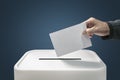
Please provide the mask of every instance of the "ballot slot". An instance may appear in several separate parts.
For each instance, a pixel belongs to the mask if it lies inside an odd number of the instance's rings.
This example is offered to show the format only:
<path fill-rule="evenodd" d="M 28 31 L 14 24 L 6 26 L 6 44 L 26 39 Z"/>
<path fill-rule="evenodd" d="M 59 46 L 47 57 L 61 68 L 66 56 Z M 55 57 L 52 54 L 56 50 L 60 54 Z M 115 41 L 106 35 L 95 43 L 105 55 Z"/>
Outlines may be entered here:
<path fill-rule="evenodd" d="M 39 58 L 39 60 L 81 60 L 81 58 Z"/>

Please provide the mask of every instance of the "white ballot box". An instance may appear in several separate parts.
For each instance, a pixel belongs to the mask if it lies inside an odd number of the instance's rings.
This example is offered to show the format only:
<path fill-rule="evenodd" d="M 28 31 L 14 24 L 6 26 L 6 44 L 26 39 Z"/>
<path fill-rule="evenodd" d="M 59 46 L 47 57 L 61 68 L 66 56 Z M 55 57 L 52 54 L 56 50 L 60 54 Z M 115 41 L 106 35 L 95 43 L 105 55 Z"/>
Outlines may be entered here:
<path fill-rule="evenodd" d="M 100 59 L 96 53 L 90 50 L 79 50 L 59 57 L 58 58 L 55 52 L 55 50 L 32 50 L 27 52 L 26 52 L 20 60 L 15 64 L 14 69 L 14 80 L 106 80 L 106 66 L 102 60 Z"/>

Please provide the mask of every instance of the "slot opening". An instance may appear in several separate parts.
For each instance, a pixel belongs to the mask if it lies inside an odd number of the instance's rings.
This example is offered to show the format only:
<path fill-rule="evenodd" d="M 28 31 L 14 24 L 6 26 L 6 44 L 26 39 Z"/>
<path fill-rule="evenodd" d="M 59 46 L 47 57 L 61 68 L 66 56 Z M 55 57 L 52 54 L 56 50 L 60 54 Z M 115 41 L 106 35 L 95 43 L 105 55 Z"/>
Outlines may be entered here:
<path fill-rule="evenodd" d="M 39 58 L 39 60 L 81 60 L 81 58 Z"/>

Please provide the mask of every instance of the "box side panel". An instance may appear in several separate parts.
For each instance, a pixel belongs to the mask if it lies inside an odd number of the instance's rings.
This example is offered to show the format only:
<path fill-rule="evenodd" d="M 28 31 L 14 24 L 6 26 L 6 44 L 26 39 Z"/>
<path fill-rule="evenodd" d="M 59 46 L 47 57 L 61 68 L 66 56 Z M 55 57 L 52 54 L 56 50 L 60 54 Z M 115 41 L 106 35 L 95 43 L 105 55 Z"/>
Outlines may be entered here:
<path fill-rule="evenodd" d="M 86 71 L 88 70 L 84 71 L 15 71 L 15 80 L 106 80 L 106 73 L 105 69 L 101 69 L 103 70 L 91 71 Z"/>

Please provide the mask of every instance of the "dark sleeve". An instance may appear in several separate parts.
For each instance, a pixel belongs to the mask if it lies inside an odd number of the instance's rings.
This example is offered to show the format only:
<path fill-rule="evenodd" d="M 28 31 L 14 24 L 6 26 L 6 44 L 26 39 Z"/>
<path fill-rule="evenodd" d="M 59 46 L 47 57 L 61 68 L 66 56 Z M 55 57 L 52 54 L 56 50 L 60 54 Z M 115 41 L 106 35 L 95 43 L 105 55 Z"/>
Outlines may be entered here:
<path fill-rule="evenodd" d="M 104 40 L 107 39 L 120 39 L 120 20 L 116 20 L 114 21 L 109 21 L 107 22 L 110 29 L 110 35 L 106 36 L 102 36 L 102 40 L 103 38 Z"/>

